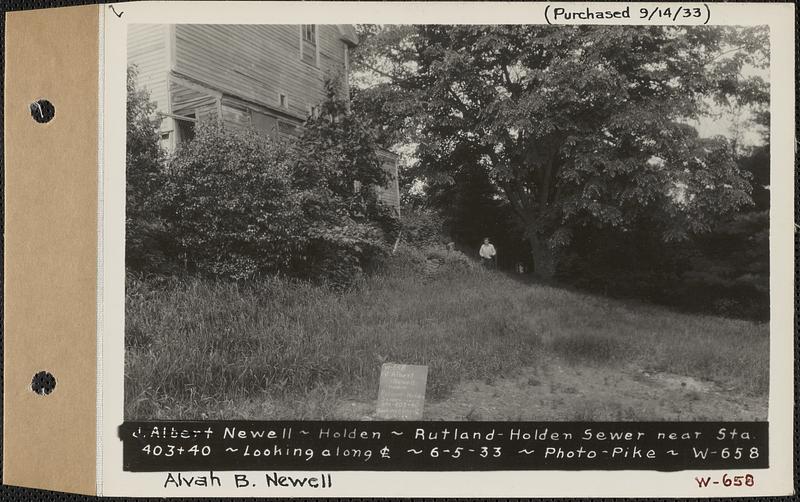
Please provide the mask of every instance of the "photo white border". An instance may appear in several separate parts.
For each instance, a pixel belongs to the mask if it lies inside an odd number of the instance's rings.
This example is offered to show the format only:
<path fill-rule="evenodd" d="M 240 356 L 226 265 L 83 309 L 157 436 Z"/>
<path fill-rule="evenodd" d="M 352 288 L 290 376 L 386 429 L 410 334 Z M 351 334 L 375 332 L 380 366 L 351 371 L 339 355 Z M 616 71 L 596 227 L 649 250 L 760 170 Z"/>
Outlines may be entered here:
<path fill-rule="evenodd" d="M 393 472 L 333 471 L 334 487 L 323 491 L 309 488 L 250 488 L 245 492 L 230 485 L 220 488 L 163 488 L 164 474 L 122 472 L 122 444 L 116 432 L 123 419 L 124 379 L 124 296 L 125 274 L 124 251 L 127 25 L 137 23 L 296 24 L 376 23 L 387 24 L 545 24 L 545 5 L 609 9 L 678 6 L 672 3 L 550 3 L 440 2 L 424 3 L 336 2 L 136 2 L 101 5 L 101 67 L 103 71 L 101 149 L 101 251 L 98 324 L 98 368 L 103 378 L 98 380 L 98 441 L 103 451 L 98 456 L 98 494 L 107 496 L 210 497 L 387 497 L 716 497 L 782 495 L 793 492 L 794 270 L 794 4 L 753 4 L 709 3 L 712 25 L 770 25 L 771 149 L 770 281 L 771 285 L 769 426 L 770 469 L 727 472 L 731 475 L 755 473 L 755 487 L 697 486 L 694 476 L 721 475 L 721 471 L 691 470 L 675 472 L 635 471 L 500 471 L 478 472 Z M 643 24 L 634 19 L 612 24 Z M 706 7 L 700 3 L 685 3 L 684 7 Z M 646 24 L 676 24 L 665 20 Z"/>

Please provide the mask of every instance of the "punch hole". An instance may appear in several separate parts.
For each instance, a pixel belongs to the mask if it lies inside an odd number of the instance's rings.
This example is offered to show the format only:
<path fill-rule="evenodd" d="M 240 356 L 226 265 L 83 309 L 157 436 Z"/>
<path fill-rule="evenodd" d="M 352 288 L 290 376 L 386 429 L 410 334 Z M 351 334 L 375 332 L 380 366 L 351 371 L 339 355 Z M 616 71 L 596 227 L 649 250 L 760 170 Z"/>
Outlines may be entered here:
<path fill-rule="evenodd" d="M 53 391 L 56 385 L 56 379 L 51 373 L 44 371 L 40 371 L 34 375 L 31 384 L 32 391 L 43 396 L 48 395 Z"/>
<path fill-rule="evenodd" d="M 55 114 L 55 107 L 51 102 L 45 99 L 40 99 L 30 104 L 30 112 L 33 119 L 39 123 L 46 123 L 52 120 Z"/>

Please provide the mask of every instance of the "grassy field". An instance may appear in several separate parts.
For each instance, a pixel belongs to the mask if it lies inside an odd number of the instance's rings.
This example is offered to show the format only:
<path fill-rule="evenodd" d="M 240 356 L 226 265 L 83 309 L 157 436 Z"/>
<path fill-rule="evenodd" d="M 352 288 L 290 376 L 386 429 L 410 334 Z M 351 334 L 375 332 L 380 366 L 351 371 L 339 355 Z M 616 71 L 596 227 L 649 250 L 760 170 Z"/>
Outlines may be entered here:
<path fill-rule="evenodd" d="M 375 402 L 381 363 L 392 362 L 429 365 L 427 400 L 433 404 L 453 398 L 454 390 L 468 382 L 490 383 L 520 376 L 531 368 L 556 364 L 567 368 L 621 372 L 635 368 L 649 372 L 661 372 L 714 382 L 736 396 L 766 397 L 768 384 L 768 325 L 738 320 L 682 314 L 654 306 L 609 299 L 521 281 L 515 277 L 449 261 L 427 274 L 419 256 L 406 249 L 380 274 L 362 280 L 347 292 L 334 292 L 322 287 L 275 277 L 246 285 L 196 280 L 156 286 L 128 279 L 126 314 L 126 367 L 125 412 L 128 419 L 250 418 L 255 419 L 335 419 L 342 401 Z M 643 419 L 634 412 L 625 419 Z"/>

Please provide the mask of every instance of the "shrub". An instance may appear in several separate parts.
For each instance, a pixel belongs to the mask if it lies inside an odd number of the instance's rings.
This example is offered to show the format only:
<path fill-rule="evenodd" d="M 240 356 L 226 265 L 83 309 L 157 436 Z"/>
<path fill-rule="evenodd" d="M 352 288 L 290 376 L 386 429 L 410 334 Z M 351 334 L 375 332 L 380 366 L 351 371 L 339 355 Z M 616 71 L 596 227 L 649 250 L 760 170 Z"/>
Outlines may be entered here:
<path fill-rule="evenodd" d="M 158 121 L 153 119 L 155 107 L 146 93 L 135 88 L 135 69 L 130 69 L 128 81 L 128 192 L 127 265 L 132 273 L 151 273 L 163 276 L 180 271 L 203 276 L 237 280 L 277 273 L 313 280 L 341 288 L 358 280 L 364 270 L 384 253 L 387 237 L 397 232 L 398 221 L 369 187 L 386 184 L 387 176 L 377 156 L 373 135 L 348 113 L 344 102 L 336 95 L 337 83 L 328 82 L 329 95 L 320 117 L 310 117 L 299 141 L 278 141 L 256 130 L 227 127 L 217 121 L 198 122 L 193 139 L 183 144 L 169 161 L 159 147 Z"/>
<path fill-rule="evenodd" d="M 638 299 L 667 305 L 684 310 L 751 319 L 764 320 L 769 319 L 769 215 L 767 211 L 752 211 L 737 214 L 707 234 L 684 242 L 663 244 L 644 228 L 626 232 L 597 229 L 585 229 L 561 260 L 559 274 L 561 280 L 575 287 L 618 297 L 634 297 Z"/>
<path fill-rule="evenodd" d="M 214 121 L 197 123 L 194 139 L 180 148 L 170 165 L 167 190 L 169 200 L 170 222 L 184 262 L 191 270 L 204 275 L 241 279 L 264 273 L 289 269 L 302 255 L 308 244 L 307 224 L 301 204 L 302 195 L 292 190 L 290 182 L 292 150 L 291 145 L 274 141 L 252 130 L 234 130 Z"/>
<path fill-rule="evenodd" d="M 444 230 L 444 222 L 442 217 L 436 212 L 426 209 L 413 209 L 404 213 L 401 222 L 402 237 L 403 241 L 416 246 L 426 246 L 446 243 L 450 241 Z"/>
<path fill-rule="evenodd" d="M 476 270 L 476 263 L 470 259 L 462 252 L 439 245 L 420 247 L 401 242 L 394 254 L 384 254 L 377 260 L 374 270 L 380 272 L 383 277 L 421 277 L 426 275 L 437 274 L 459 273 L 469 271 Z"/>
<path fill-rule="evenodd" d="M 295 266 L 294 275 L 326 284 L 336 289 L 348 287 L 360 279 L 367 268 L 371 268 L 386 253 L 382 232 L 374 226 L 349 220 L 346 225 L 339 224 L 331 225 L 317 223 L 309 227 L 309 245 L 301 261 Z"/>
<path fill-rule="evenodd" d="M 148 91 L 136 87 L 137 70 L 135 66 L 130 66 L 127 73 L 126 152 L 126 258 L 129 269 L 143 273 L 164 272 L 171 268 L 169 257 L 174 252 L 168 230 L 162 214 L 164 201 L 161 190 L 164 185 L 165 177 L 163 166 L 165 155 L 160 146 L 159 123 L 154 117 L 155 105 L 151 102 Z"/>
<path fill-rule="evenodd" d="M 297 146 L 292 175 L 293 188 L 303 193 L 302 205 L 308 226 L 309 247 L 294 274 L 324 283 L 339 289 L 358 281 L 366 269 L 375 267 L 385 253 L 386 241 L 397 232 L 398 222 L 391 209 L 380 203 L 375 188 L 386 186 L 388 177 L 378 157 L 374 134 L 349 112 L 347 103 L 340 94 L 341 82 L 335 78 L 326 81 L 327 97 L 318 116 L 309 117 Z"/>
<path fill-rule="evenodd" d="M 381 273 L 383 277 L 414 277 L 423 274 L 425 270 L 426 256 L 418 249 L 401 242 L 391 256 L 387 255 L 383 257 L 379 261 L 376 271 Z"/>
<path fill-rule="evenodd" d="M 442 273 L 465 271 L 474 268 L 475 262 L 471 260 L 463 253 L 457 250 L 448 248 L 443 246 L 429 246 L 423 249 L 423 253 L 428 261 L 433 261 L 438 265 L 435 272 Z"/>
<path fill-rule="evenodd" d="M 339 79 L 333 78 L 325 82 L 327 98 L 321 105 L 319 115 L 309 117 L 298 142 L 298 153 L 293 171 L 293 184 L 297 189 L 312 190 L 316 193 L 329 194 L 331 202 L 339 203 L 338 210 L 357 220 L 368 219 L 375 221 L 385 217 L 375 191 L 370 187 L 385 187 L 390 180 L 377 155 L 378 146 L 372 131 L 364 127 L 360 120 L 349 112 L 346 99 L 340 96 L 342 87 Z"/>
<path fill-rule="evenodd" d="M 311 140 L 307 139 L 299 145 L 276 141 L 253 130 L 240 130 L 227 127 L 217 122 L 203 122 L 198 124 L 194 138 L 178 151 L 170 166 L 168 192 L 171 226 L 180 249 L 181 259 L 191 271 L 202 275 L 234 279 L 244 279 L 277 272 L 325 283 L 338 288 L 345 287 L 358 279 L 367 265 L 384 251 L 386 234 L 377 218 L 383 214 L 377 205 L 371 213 L 354 203 L 354 199 L 340 196 L 325 181 L 326 167 L 316 164 L 332 160 L 310 147 Z M 319 173 L 317 181 L 311 183 L 308 169 Z"/>

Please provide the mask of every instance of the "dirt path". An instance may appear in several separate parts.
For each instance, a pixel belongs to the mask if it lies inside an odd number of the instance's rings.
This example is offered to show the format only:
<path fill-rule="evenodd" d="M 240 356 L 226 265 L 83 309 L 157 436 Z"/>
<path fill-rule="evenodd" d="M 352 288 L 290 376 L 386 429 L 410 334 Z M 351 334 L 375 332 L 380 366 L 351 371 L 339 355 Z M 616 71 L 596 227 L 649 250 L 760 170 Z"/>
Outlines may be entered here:
<path fill-rule="evenodd" d="M 730 389 L 721 388 L 718 384 L 689 377 L 662 373 L 648 373 L 636 368 L 579 367 L 554 363 L 543 367 L 523 369 L 517 377 L 498 379 L 491 382 L 473 381 L 460 384 L 446 400 L 426 404 L 424 420 L 571 421 L 646 421 L 765 420 L 767 416 L 767 398 L 743 396 Z M 373 419 L 375 403 L 348 401 L 341 404 L 337 411 L 338 419 Z"/>

